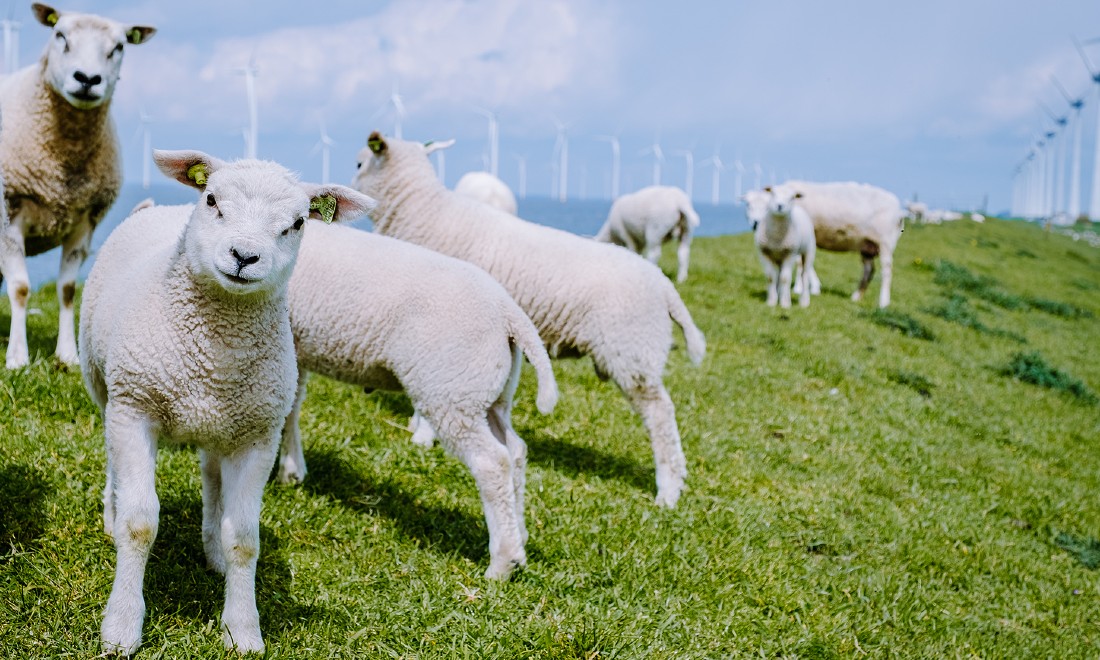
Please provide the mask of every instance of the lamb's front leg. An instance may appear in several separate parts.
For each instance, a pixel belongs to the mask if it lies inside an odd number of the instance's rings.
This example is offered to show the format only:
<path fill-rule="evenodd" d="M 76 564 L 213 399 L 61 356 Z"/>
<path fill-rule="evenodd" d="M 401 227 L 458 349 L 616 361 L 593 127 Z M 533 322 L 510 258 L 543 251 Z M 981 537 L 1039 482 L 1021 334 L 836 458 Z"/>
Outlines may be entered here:
<path fill-rule="evenodd" d="M 305 398 L 309 372 L 299 365 L 298 387 L 295 400 L 292 409 L 285 422 L 282 434 L 279 462 L 278 481 L 285 484 L 302 483 L 307 472 L 301 440 L 300 421 L 301 406 Z"/>
<path fill-rule="evenodd" d="M 221 540 L 221 527 L 224 514 L 223 506 L 221 465 L 222 457 L 219 453 L 200 449 L 199 454 L 202 483 L 202 502 L 203 506 L 202 533 L 203 544 L 208 568 L 225 575 L 226 565 Z"/>
<path fill-rule="evenodd" d="M 158 531 L 159 503 L 155 490 L 156 441 L 148 420 L 136 413 L 108 404 L 104 417 L 104 423 L 111 474 L 107 487 L 113 488 L 114 516 L 112 528 L 116 552 L 116 571 L 101 629 L 102 642 L 105 652 L 132 655 L 140 645 L 145 606 L 142 590 L 144 574 L 150 550 Z"/>
<path fill-rule="evenodd" d="M 6 368 L 13 369 L 26 366 L 29 362 L 29 353 L 26 330 L 26 320 L 27 304 L 30 293 L 29 279 L 26 266 L 24 238 L 21 223 L 14 217 L 10 222 L 0 228 L 0 271 L 7 282 L 11 313 L 8 347 L 6 354 Z"/>
<path fill-rule="evenodd" d="M 688 273 L 690 254 L 690 248 L 692 240 L 692 236 L 690 232 L 684 232 L 680 239 L 679 245 L 677 250 L 678 264 L 677 282 L 681 283 L 686 280 Z"/>
<path fill-rule="evenodd" d="M 779 269 L 777 288 L 778 290 L 779 304 L 781 308 L 790 308 L 791 304 L 791 283 L 795 260 L 798 255 L 790 255 L 784 259 Z"/>
<path fill-rule="evenodd" d="M 222 551 L 225 559 L 226 595 L 222 618 L 223 640 L 227 648 L 243 652 L 264 652 L 255 597 L 255 580 L 259 546 L 259 519 L 263 489 L 276 457 L 279 440 L 277 433 L 255 446 L 251 446 L 221 460 L 223 514 L 221 524 Z"/>
<path fill-rule="evenodd" d="M 55 355 L 62 363 L 70 365 L 79 363 L 75 335 L 75 303 L 76 281 L 81 267 L 88 256 L 92 232 L 91 222 L 85 221 L 78 224 L 76 229 L 63 241 L 59 275 L 56 286 L 59 303 L 59 315 L 58 338 Z"/>
<path fill-rule="evenodd" d="M 766 295 L 766 302 L 768 306 L 775 306 L 778 301 L 778 291 L 777 286 L 778 274 L 778 270 L 775 264 L 767 257 L 760 255 L 760 260 L 765 273 L 768 279 L 768 283 Z"/>

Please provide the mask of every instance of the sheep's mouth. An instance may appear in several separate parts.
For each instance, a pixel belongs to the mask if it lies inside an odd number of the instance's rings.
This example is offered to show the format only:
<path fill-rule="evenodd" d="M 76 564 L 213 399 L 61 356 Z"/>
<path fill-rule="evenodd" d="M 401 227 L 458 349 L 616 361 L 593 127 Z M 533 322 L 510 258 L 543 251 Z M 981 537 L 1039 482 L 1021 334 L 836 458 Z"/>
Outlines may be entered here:
<path fill-rule="evenodd" d="M 84 90 L 71 92 L 72 97 L 83 102 L 92 103 L 100 100 L 101 96 L 90 91 Z"/>
<path fill-rule="evenodd" d="M 248 285 L 256 282 L 259 280 L 240 276 L 222 271 L 222 275 L 231 282 L 241 285 Z"/>

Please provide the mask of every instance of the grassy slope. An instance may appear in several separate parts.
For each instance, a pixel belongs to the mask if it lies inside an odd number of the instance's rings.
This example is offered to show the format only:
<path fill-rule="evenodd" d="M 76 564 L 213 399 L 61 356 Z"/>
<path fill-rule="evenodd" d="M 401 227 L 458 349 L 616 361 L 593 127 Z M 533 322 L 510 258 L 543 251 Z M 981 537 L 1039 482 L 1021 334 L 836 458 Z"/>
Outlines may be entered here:
<path fill-rule="evenodd" d="M 855 255 L 819 254 L 818 269 L 827 291 L 808 309 L 779 313 L 763 305 L 763 278 L 747 235 L 696 240 L 691 280 L 680 289 L 710 345 L 702 367 L 691 368 L 678 340 L 667 372 L 689 463 L 689 488 L 675 512 L 655 509 L 652 458 L 643 429 L 613 385 L 597 381 L 587 360 L 557 362 L 562 401 L 550 418 L 534 413 L 532 374 L 524 374 L 515 424 L 529 444 L 529 568 L 504 585 L 482 580 L 488 537 L 472 480 L 462 466 L 438 449 L 419 451 L 401 430 L 411 409 L 402 395 L 362 392 L 324 379 L 313 381 L 303 420 L 310 474 L 303 488 L 270 485 L 265 497 L 257 594 L 270 657 L 595 657 L 724 657 L 736 654 L 817 658 L 867 656 L 1096 657 L 1100 652 L 1100 579 L 1086 564 L 1099 558 L 1100 406 L 998 374 L 1015 352 L 1032 352 L 1100 392 L 1100 251 L 1016 222 L 965 223 L 907 229 L 897 253 L 893 308 L 935 334 L 934 341 L 915 339 L 877 323 L 846 296 L 861 270 Z M 114 549 L 101 532 L 102 426 L 75 373 L 65 373 L 44 358 L 0 382 L 0 657 L 92 656 L 98 651 L 98 627 L 113 575 Z M 142 658 L 220 657 L 221 578 L 203 568 L 198 469 L 193 451 L 164 449 L 160 457 L 161 526 L 146 578 L 147 618 Z M 979 332 L 928 313 L 948 300 L 946 287 L 933 283 L 937 258 L 991 278 L 1007 293 L 1075 304 L 1094 318 L 1065 318 L 1034 309 L 1009 310 L 964 294 L 983 325 L 1008 333 Z M 32 349 L 48 356 L 55 332 L 52 290 L 33 297 Z M 0 329 L 9 323 L 4 299 Z M 671 250 L 661 264 L 672 272 Z"/>

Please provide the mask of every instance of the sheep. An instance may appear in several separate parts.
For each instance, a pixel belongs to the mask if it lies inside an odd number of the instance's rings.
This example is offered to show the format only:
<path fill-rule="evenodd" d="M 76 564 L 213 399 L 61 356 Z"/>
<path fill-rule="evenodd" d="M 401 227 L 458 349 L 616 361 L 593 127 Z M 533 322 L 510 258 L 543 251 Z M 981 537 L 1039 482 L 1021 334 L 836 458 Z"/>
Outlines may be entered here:
<path fill-rule="evenodd" d="M 613 202 L 607 220 L 594 238 L 599 241 L 612 243 L 623 246 L 643 255 L 653 263 L 658 263 L 663 242 L 676 239 L 679 243 L 677 251 L 678 263 L 677 282 L 682 283 L 687 279 L 692 234 L 701 222 L 685 191 L 675 187 L 654 185 L 620 197 Z"/>
<path fill-rule="evenodd" d="M 279 479 L 284 482 L 301 481 L 306 471 L 297 421 L 309 371 L 371 389 L 404 389 L 422 421 L 416 431 L 422 439 L 436 429 L 444 447 L 468 466 L 479 488 L 489 531 L 490 565 L 485 574 L 487 578 L 506 578 L 514 567 L 526 565 L 523 503 L 527 447 L 511 426 L 511 408 L 525 351 L 534 367 L 539 381 L 538 410 L 549 414 L 558 395 L 548 356 L 534 326 L 499 283 L 478 267 L 409 243 L 355 229 L 314 223 L 305 236 L 289 289 L 290 320 L 298 357 L 300 390 L 283 432 Z"/>
<path fill-rule="evenodd" d="M 752 231 L 756 231 L 760 223 L 767 214 L 767 206 L 770 195 L 766 192 L 762 190 L 750 190 L 743 194 L 741 198 L 746 207 L 745 211 L 747 220 L 751 223 Z"/>
<path fill-rule="evenodd" d="M 893 253 L 904 227 L 905 214 L 897 197 L 888 191 L 870 185 L 851 182 L 825 183 L 813 183 L 801 181 L 787 181 L 785 185 L 802 194 L 798 204 L 805 209 L 813 221 L 817 248 L 833 251 L 858 251 L 862 256 L 864 267 L 863 276 L 856 291 L 850 296 L 853 301 L 861 301 L 874 272 L 874 258 L 879 257 L 882 268 L 882 279 L 878 305 L 883 308 L 889 306 Z"/>
<path fill-rule="evenodd" d="M 921 202 L 914 201 L 906 203 L 906 209 L 909 218 L 918 223 L 923 221 L 929 210 L 927 204 Z"/>
<path fill-rule="evenodd" d="M 789 187 L 780 185 L 763 189 L 769 194 L 766 213 L 754 232 L 754 240 L 761 263 L 769 280 L 767 295 L 767 304 L 772 307 L 778 303 L 783 309 L 791 307 L 791 278 L 794 265 L 798 262 L 802 267 L 800 271 L 799 303 L 803 308 L 810 305 L 811 289 L 810 275 L 813 271 L 813 263 L 816 249 L 813 223 L 808 214 L 797 204 L 802 195 Z"/>
<path fill-rule="evenodd" d="M 470 172 L 462 176 L 455 186 L 454 191 L 459 194 L 478 200 L 512 215 L 516 215 L 518 207 L 515 196 L 507 185 L 491 173 L 480 172 Z"/>
<path fill-rule="evenodd" d="M 355 218 L 370 208 L 371 199 L 345 187 L 299 183 L 291 173 L 274 163 L 251 160 L 226 163 L 200 152 L 155 152 L 155 161 L 167 175 L 202 191 L 198 205 L 147 207 L 128 219 L 112 233 L 100 251 L 86 283 L 80 322 L 80 358 L 85 387 L 102 414 L 107 454 L 106 484 L 103 495 L 105 532 L 113 538 L 117 557 L 116 573 L 100 631 L 105 652 L 131 654 L 140 646 L 145 607 L 141 586 L 149 553 L 158 530 L 159 506 L 154 480 L 157 445 L 162 441 L 199 446 L 203 507 L 202 538 L 208 565 L 226 576 L 222 629 L 225 646 L 243 652 L 264 651 L 255 599 L 255 575 L 259 545 L 259 516 L 263 487 L 275 461 L 282 427 L 294 403 L 297 373 L 286 293 L 306 217 L 319 213 L 338 220 Z"/>
<path fill-rule="evenodd" d="M 435 177 L 427 155 L 441 147 L 381 137 L 376 131 L 361 152 L 353 186 L 380 201 L 372 215 L 376 232 L 404 240 L 474 263 L 496 278 L 534 322 L 552 357 L 590 354 L 600 379 L 613 379 L 642 418 L 649 433 L 655 457 L 658 505 L 674 507 L 683 489 L 686 467 L 672 401 L 661 380 L 672 342 L 672 320 L 682 327 L 689 357 L 697 364 L 705 354 L 705 341 L 672 283 L 657 267 L 627 250 L 524 221 L 444 189 Z"/>
<path fill-rule="evenodd" d="M 37 20 L 54 31 L 40 62 L 17 71 L 0 83 L 0 112 L 3 118 L 0 133 L 0 170 L 6 183 L 4 199 L 10 219 L 0 238 L 0 277 L 7 277 L 11 312 L 11 326 L 5 366 L 10 370 L 30 363 L 25 324 L 30 286 L 25 259 L 61 245 L 62 253 L 56 289 L 60 305 L 56 356 L 63 364 L 76 364 L 78 359 L 74 328 L 74 301 L 78 271 L 89 253 L 92 232 L 117 197 L 122 180 L 117 139 L 109 113 L 110 102 L 119 74 L 124 44 L 142 45 L 156 33 L 153 27 L 123 24 L 94 15 L 62 12 L 36 2 L 32 7 Z"/>

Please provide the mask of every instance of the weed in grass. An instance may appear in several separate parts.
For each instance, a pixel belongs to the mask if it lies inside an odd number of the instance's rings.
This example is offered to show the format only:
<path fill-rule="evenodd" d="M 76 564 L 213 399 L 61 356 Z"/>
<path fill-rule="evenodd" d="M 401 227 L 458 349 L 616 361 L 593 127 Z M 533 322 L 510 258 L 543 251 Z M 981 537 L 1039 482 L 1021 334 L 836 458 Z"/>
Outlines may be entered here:
<path fill-rule="evenodd" d="M 876 324 L 897 330 L 906 336 L 934 342 L 935 336 L 929 329 L 914 318 L 902 312 L 892 309 L 876 308 L 875 310 L 862 314 Z"/>
<path fill-rule="evenodd" d="M 1083 291 L 1095 291 L 1100 289 L 1100 285 L 1089 279 L 1078 278 L 1071 281 L 1071 284 L 1076 288 Z"/>
<path fill-rule="evenodd" d="M 1070 304 L 1033 297 L 1022 297 L 1007 291 L 993 278 L 977 275 L 964 267 L 945 260 L 937 262 L 934 282 L 950 290 L 964 291 L 1003 308 L 1013 310 L 1034 309 L 1065 318 L 1092 318 L 1092 312 Z"/>
<path fill-rule="evenodd" d="M 1088 310 L 1083 309 L 1070 304 L 1038 298 L 1028 298 L 1027 301 L 1031 307 L 1052 315 L 1070 319 L 1083 318 L 1093 318 L 1093 314 Z"/>
<path fill-rule="evenodd" d="M 1081 381 L 1059 370 L 1048 365 L 1042 356 L 1038 352 L 1016 353 L 1007 366 L 1003 367 L 999 372 L 1003 375 L 1013 377 L 1021 381 L 1052 389 L 1067 392 L 1087 403 L 1094 404 L 1100 401 L 1094 393 Z"/>
<path fill-rule="evenodd" d="M 1092 537 L 1078 537 L 1065 532 L 1058 532 L 1055 536 L 1054 541 L 1056 545 L 1065 550 L 1084 567 L 1093 570 L 1100 568 L 1100 541 Z"/>
<path fill-rule="evenodd" d="M 1019 248 L 1015 253 L 1016 256 L 1024 258 L 1032 259 L 1036 259 L 1039 257 L 1032 252 L 1023 248 Z"/>
<path fill-rule="evenodd" d="M 973 329 L 979 332 L 1010 339 L 1019 343 L 1026 343 L 1026 338 L 1014 332 L 990 327 L 981 322 L 976 313 L 970 305 L 967 298 L 956 293 L 951 295 L 942 305 L 925 309 L 928 313 L 953 323 Z"/>
<path fill-rule="evenodd" d="M 930 398 L 934 384 L 926 378 L 916 373 L 908 371 L 891 371 L 888 375 L 888 379 L 893 382 L 909 387 L 925 398 Z"/>

